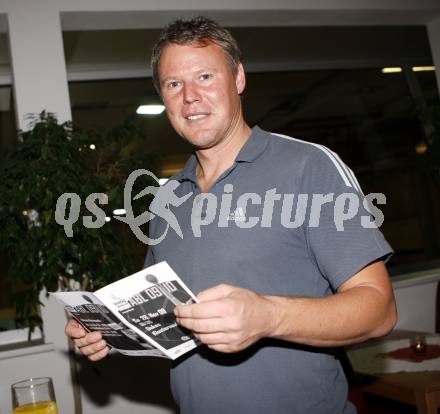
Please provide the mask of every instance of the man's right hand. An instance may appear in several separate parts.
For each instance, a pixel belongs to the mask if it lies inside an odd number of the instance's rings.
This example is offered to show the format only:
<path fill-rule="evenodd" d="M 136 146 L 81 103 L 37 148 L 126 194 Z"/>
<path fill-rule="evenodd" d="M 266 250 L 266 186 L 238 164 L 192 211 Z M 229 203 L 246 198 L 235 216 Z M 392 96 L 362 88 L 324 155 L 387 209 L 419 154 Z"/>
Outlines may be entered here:
<path fill-rule="evenodd" d="M 97 361 L 105 357 L 109 353 L 110 349 L 99 331 L 91 332 L 88 333 L 76 320 L 72 319 L 66 324 L 65 331 L 66 336 L 70 337 L 83 355 L 92 361 Z"/>

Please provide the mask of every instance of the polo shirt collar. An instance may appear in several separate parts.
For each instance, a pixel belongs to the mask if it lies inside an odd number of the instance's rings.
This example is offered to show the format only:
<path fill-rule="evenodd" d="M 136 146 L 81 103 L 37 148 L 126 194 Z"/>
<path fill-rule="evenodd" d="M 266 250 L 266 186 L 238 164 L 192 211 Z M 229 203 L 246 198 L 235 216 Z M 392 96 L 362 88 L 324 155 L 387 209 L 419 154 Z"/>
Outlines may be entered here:
<path fill-rule="evenodd" d="M 256 160 L 265 150 L 268 143 L 267 137 L 268 133 L 257 126 L 253 126 L 251 135 L 240 151 L 235 160 L 235 162 L 248 162 L 250 163 Z M 197 159 L 194 153 L 192 154 L 181 171 L 175 179 L 179 181 L 188 180 L 196 182 L 196 175 Z"/>
<path fill-rule="evenodd" d="M 176 180 L 177 180 L 181 182 L 185 180 L 189 180 L 195 183 L 196 183 L 196 173 L 197 159 L 195 155 L 196 154 L 192 154 L 186 163 L 184 167 L 177 175 Z"/>
<path fill-rule="evenodd" d="M 252 162 L 258 158 L 265 150 L 268 143 L 267 137 L 268 133 L 264 131 L 257 126 L 253 126 L 251 135 L 240 151 L 236 158 L 235 162 Z"/>

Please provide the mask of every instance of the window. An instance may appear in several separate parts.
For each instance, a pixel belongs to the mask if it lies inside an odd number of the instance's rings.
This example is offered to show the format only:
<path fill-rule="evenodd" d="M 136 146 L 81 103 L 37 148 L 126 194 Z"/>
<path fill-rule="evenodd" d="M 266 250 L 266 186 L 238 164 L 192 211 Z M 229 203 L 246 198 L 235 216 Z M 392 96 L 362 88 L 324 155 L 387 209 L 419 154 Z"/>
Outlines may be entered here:
<path fill-rule="evenodd" d="M 365 192 L 383 192 L 387 197 L 387 204 L 383 209 L 386 218 L 382 229 L 396 252 L 389 264 L 393 272 L 405 272 L 409 269 L 435 265 L 440 256 L 438 232 L 440 220 L 434 206 L 438 197 L 438 187 L 422 168 L 423 157 L 416 152 L 424 139 L 425 129 L 417 112 L 416 98 L 404 72 L 383 74 L 381 69 L 386 66 L 396 67 L 429 66 L 432 62 L 426 28 L 421 26 L 361 27 L 267 27 L 263 29 L 247 27 L 230 29 L 242 49 L 248 84 L 243 99 L 246 118 L 251 125 L 258 124 L 265 129 L 324 144 L 337 152 L 356 173 Z M 80 125 L 105 127 L 135 111 L 136 105 L 158 101 L 149 78 L 127 79 L 148 71 L 148 53 L 158 34 L 157 30 L 64 32 L 66 57 L 72 70 L 88 60 L 92 67 L 101 69 L 103 77 L 114 77 L 114 71 L 119 69 L 120 79 L 69 83 L 74 121 Z M 160 117 L 144 118 L 146 144 L 163 158 L 163 170 L 172 173 L 182 166 L 191 149 L 172 131 L 163 113 Z M 426 100 L 438 100 L 438 89 L 432 72 L 415 72 L 415 79 Z"/>
<path fill-rule="evenodd" d="M 143 104 L 160 104 L 161 100 L 156 93 L 152 84 L 151 78 L 140 78 L 136 79 L 124 79 L 102 80 L 69 83 L 69 91 L 72 108 L 72 116 L 74 124 L 84 130 L 91 130 L 106 131 L 120 124 L 129 117 L 135 117 L 141 125 L 145 135 L 145 144 L 148 149 L 160 162 L 162 176 L 168 177 L 181 169 L 191 152 L 191 147 L 173 130 L 168 121 L 165 113 L 155 116 L 136 115 L 136 109 Z"/>
<path fill-rule="evenodd" d="M 440 262 L 440 213 L 435 207 L 440 201 L 440 186 L 426 171 L 423 155 L 418 153 L 418 145 L 424 138 L 424 129 L 417 112 L 416 103 L 411 95 L 404 73 L 383 74 L 380 68 L 368 69 L 350 69 L 248 74 L 248 92 L 244 102 L 248 120 L 268 130 L 323 144 L 339 154 L 344 161 L 354 170 L 365 193 L 380 192 L 387 196 L 387 204 L 381 208 L 384 213 L 385 221 L 381 229 L 395 250 L 395 254 L 388 264 L 393 274 L 435 265 Z M 432 101 L 438 100 L 435 78 L 424 73 L 421 85 L 424 92 Z"/>

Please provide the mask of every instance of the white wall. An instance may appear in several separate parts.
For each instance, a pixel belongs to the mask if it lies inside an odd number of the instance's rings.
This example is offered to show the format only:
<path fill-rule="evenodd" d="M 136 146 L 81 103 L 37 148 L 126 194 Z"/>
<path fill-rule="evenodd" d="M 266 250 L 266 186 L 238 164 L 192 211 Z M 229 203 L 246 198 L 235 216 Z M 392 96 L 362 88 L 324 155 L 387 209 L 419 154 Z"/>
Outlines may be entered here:
<path fill-rule="evenodd" d="M 406 282 L 402 283 L 398 282 L 394 284 L 394 288 L 398 311 L 398 321 L 396 329 L 401 329 L 426 332 L 435 332 L 436 298 L 437 288 L 440 278 L 440 273 L 424 281 L 422 277 L 418 282 L 410 283 Z"/>
<path fill-rule="evenodd" d="M 93 364 L 84 359 L 79 362 L 79 376 L 81 387 L 83 410 L 83 414 L 119 414 L 123 413 L 136 414 L 176 414 L 175 406 L 171 396 L 169 382 L 169 361 L 160 358 L 128 357 L 117 354 L 112 354 L 109 360 L 105 360 L 97 364 Z"/>
<path fill-rule="evenodd" d="M 14 95 L 17 122 L 20 129 L 27 130 L 29 123 L 29 114 L 37 114 L 44 110 L 55 113 L 60 123 L 71 120 L 71 112 L 68 89 L 66 66 L 64 56 L 60 17 L 59 12 L 55 10 L 42 8 L 39 2 L 30 2 L 26 7 L 14 7 L 8 15 L 10 52 L 12 67 Z"/>
<path fill-rule="evenodd" d="M 396 329 L 401 329 L 426 332 L 435 332 L 436 292 L 438 282 L 432 282 L 420 285 L 397 289 L 395 290 L 396 300 L 398 308 L 399 318 Z"/>
<path fill-rule="evenodd" d="M 350 26 L 367 25 L 403 25 L 426 24 L 440 15 L 440 2 L 433 0 L 350 0 L 274 0 L 225 0 L 221 2 L 212 0 L 170 0 L 166 1 L 152 0 L 105 0 L 1 0 L 0 5 L 0 13 L 9 13 L 18 8 L 25 8 L 35 2 L 42 11 L 52 9 L 62 13 L 64 30 L 89 30 L 156 27 L 161 27 L 172 18 L 181 17 L 197 14 L 205 14 L 217 19 L 222 23 L 237 26 L 284 26 L 288 25 L 301 26 L 309 26 L 346 25 Z"/>
<path fill-rule="evenodd" d="M 36 377 L 51 377 L 54 381 L 55 392 L 58 397 L 59 403 L 60 413 L 72 413 L 73 400 L 71 397 L 71 391 L 68 371 L 63 369 L 66 365 L 63 363 L 64 355 L 54 350 L 52 346 L 50 345 L 37 346 L 27 352 L 19 350 L 23 352 L 4 352 L 0 353 L 0 413 L 12 413 L 10 385 L 15 382 L 29 378 Z"/>
<path fill-rule="evenodd" d="M 63 334 L 63 329 L 65 322 L 64 311 L 62 307 L 50 300 L 48 301 L 43 294 L 40 298 L 46 305 L 42 309 L 42 314 L 47 330 L 46 344 L 42 345 L 0 352 L 0 413 L 4 414 L 11 413 L 11 406 L 10 385 L 15 382 L 34 377 L 51 377 L 54 382 L 55 392 L 61 413 L 73 413 L 73 394 L 67 354 L 67 341 Z"/>

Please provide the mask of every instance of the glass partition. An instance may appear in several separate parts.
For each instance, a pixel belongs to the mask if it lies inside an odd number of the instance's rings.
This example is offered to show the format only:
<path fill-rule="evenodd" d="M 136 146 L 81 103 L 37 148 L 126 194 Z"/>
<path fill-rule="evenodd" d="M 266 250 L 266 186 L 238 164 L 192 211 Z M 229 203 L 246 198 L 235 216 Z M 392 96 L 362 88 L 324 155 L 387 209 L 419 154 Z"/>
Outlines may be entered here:
<path fill-rule="evenodd" d="M 268 72 L 247 74 L 247 89 L 242 98 L 246 117 L 251 126 L 256 124 L 267 130 L 322 144 L 332 149 L 354 170 L 365 193 L 380 192 L 386 194 L 387 202 L 382 208 L 386 219 L 381 229 L 395 250 L 395 254 L 388 265 L 393 273 L 435 265 L 440 256 L 440 215 L 435 206 L 440 196 L 440 185 L 429 176 L 419 145 L 424 139 L 424 128 L 417 110 L 416 100 L 412 96 L 403 72 L 385 74 L 378 68 Z M 70 83 L 70 90 L 74 121 L 82 127 L 107 128 L 120 122 L 126 117 L 135 115 L 137 106 L 144 103 L 161 103 L 153 89 L 150 78 Z M 176 169 L 182 166 L 191 149 L 172 129 L 164 113 L 157 116 L 137 116 L 145 129 L 145 145 L 165 160 L 179 160 Z M 438 99 L 436 82 L 432 75 L 424 73 L 420 83 L 421 89 L 433 100 Z"/>

